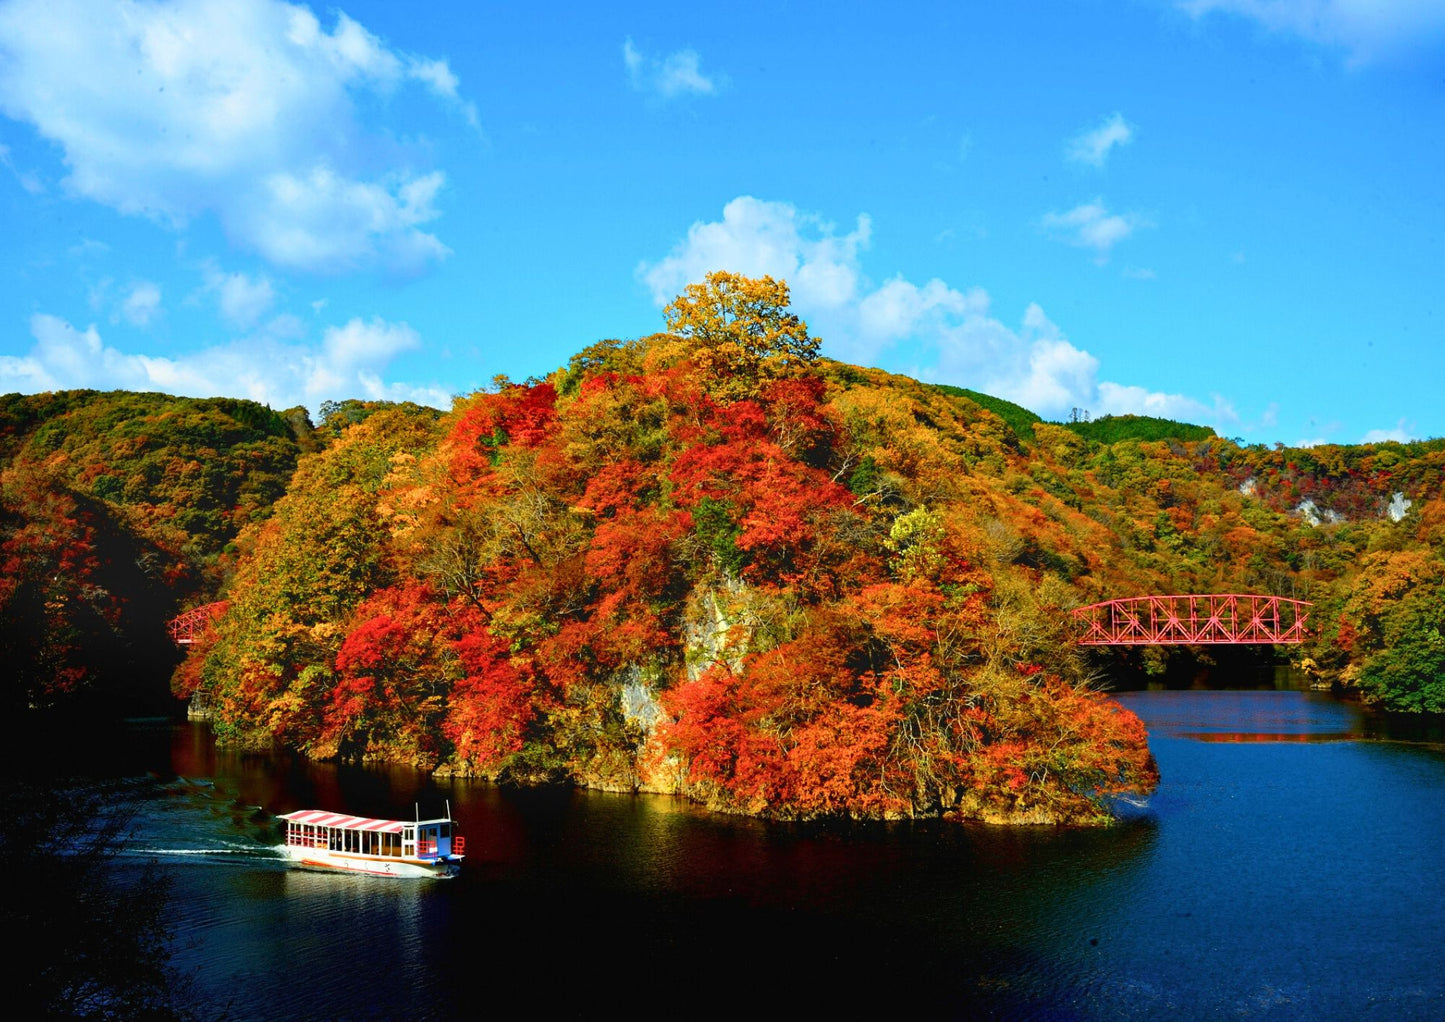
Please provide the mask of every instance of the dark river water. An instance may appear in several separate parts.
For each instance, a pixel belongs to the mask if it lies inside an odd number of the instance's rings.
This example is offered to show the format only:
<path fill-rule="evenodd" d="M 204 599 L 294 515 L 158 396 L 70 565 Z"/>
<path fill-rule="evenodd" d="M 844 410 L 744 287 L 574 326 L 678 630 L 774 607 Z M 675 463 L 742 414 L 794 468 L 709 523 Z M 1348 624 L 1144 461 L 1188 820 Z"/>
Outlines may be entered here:
<path fill-rule="evenodd" d="M 936 822 L 832 827 L 778 825 L 708 814 L 671 798 L 433 783 L 419 774 L 327 766 L 216 751 L 202 725 L 139 727 L 126 738 L 123 771 L 161 778 L 140 817 L 129 860 L 155 860 L 170 879 L 178 965 L 191 974 L 206 1010 L 232 1018 L 448 1018 L 517 1011 L 536 1016 L 674 1018 L 927 1010 L 931 1017 L 1045 1018 L 1445 1019 L 1445 749 L 1428 735 L 1400 739 L 1347 703 L 1300 691 L 1158 691 L 1120 697 L 1147 722 L 1164 781 L 1148 802 L 1120 806 L 1126 821 L 1111 830 L 998 829 Z M 447 798 L 469 845 L 463 875 L 447 881 L 369 878 L 287 869 L 277 856 L 274 814 L 314 806 L 380 817 L 435 812 Z"/>

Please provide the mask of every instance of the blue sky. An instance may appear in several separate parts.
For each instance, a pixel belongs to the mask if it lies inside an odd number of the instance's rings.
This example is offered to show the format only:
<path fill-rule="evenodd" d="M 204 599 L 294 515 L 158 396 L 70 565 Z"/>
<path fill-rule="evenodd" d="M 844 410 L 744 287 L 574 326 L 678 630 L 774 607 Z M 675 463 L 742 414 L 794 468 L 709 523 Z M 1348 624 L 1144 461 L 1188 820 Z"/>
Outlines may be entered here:
<path fill-rule="evenodd" d="M 1015 3 L 447 4 L 350 3 L 333 8 L 257 0 L 103 3 L 93 0 L 0 0 L 0 393 L 90 386 L 253 397 L 278 408 L 348 397 L 410 399 L 441 405 L 502 375 L 544 375 L 590 342 L 654 333 L 669 297 L 713 268 L 783 277 L 827 355 L 1011 398 L 1049 418 L 1137 411 L 1206 423 L 1249 442 L 1338 443 L 1445 436 L 1445 5 L 1436 0 L 1030 0 Z"/>

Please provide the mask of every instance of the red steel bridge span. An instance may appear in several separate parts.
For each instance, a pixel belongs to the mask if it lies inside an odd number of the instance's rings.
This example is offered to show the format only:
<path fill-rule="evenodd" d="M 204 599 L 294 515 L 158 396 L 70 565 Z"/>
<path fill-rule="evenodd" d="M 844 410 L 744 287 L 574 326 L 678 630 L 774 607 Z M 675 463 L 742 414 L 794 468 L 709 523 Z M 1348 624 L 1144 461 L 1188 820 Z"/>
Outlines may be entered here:
<path fill-rule="evenodd" d="M 228 605 L 226 600 L 199 606 L 170 620 L 166 626 L 173 641 L 178 645 L 191 645 L 224 613 Z"/>
<path fill-rule="evenodd" d="M 1235 594 L 1145 596 L 1115 599 L 1079 608 L 1072 612 L 1080 629 L 1077 641 L 1082 645 L 1201 645 L 1224 644 L 1299 644 L 1304 640 L 1310 603 L 1287 597 Z"/>

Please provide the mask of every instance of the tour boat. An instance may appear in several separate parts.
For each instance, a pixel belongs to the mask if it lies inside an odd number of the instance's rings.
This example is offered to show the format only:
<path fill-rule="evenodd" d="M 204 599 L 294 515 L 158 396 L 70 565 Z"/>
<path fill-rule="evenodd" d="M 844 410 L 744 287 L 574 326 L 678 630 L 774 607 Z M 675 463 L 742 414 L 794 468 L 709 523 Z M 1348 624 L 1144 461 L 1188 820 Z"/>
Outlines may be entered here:
<path fill-rule="evenodd" d="M 288 822 L 284 849 L 287 856 L 299 865 L 385 876 L 408 877 L 450 877 L 458 874 L 465 849 L 465 838 L 455 833 L 449 807 L 447 817 L 412 821 L 371 819 L 320 810 L 300 810 L 279 816 Z"/>

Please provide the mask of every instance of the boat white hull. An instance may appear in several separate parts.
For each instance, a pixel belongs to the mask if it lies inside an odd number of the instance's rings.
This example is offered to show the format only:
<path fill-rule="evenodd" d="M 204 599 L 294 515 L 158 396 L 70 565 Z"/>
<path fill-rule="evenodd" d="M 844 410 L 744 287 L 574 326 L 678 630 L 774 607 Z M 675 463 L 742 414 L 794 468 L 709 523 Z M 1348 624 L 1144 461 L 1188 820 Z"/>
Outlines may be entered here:
<path fill-rule="evenodd" d="M 368 875 L 410 878 L 446 878 L 456 876 L 460 869 L 460 857 L 436 859 L 414 859 L 334 851 L 326 849 L 284 846 L 287 857 L 299 867 L 337 870 Z"/>

